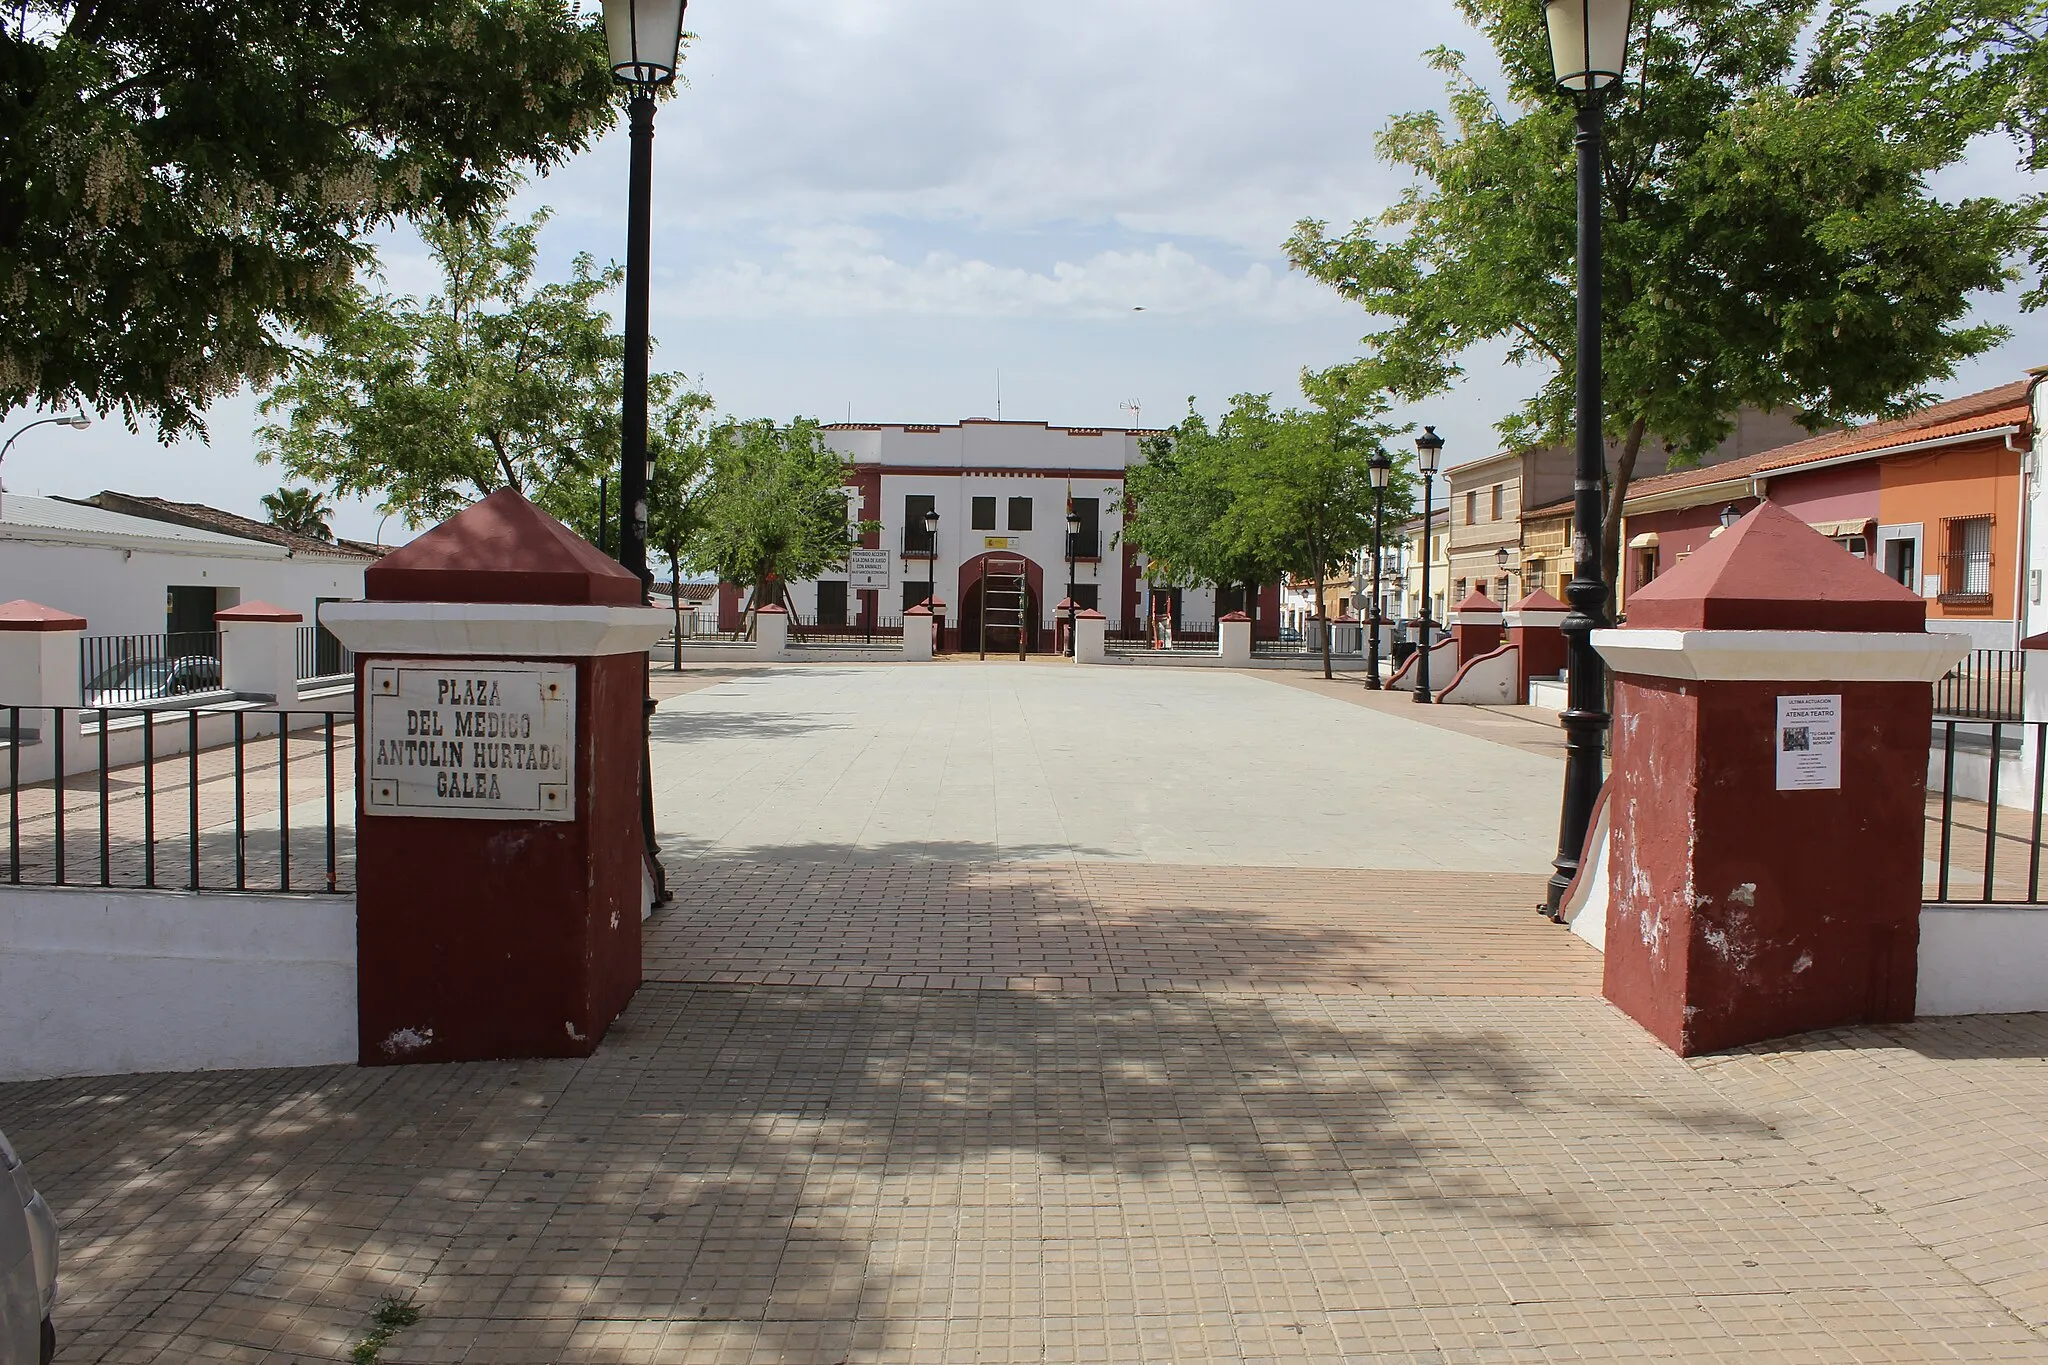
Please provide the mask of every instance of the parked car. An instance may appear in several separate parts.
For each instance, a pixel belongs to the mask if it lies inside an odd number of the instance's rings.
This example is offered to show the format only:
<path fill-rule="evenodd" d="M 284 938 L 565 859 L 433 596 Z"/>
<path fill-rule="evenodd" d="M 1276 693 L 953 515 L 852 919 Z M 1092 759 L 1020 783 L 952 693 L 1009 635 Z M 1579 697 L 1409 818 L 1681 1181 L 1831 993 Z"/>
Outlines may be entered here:
<path fill-rule="evenodd" d="M 54 1355 L 56 1341 L 52 1313 L 57 1289 L 58 1243 L 55 1219 L 5 1135 L 0 1132 L 0 1165 L 4 1165 L 6 1178 L 0 1181 L 0 1365 L 48 1365 Z"/>
<path fill-rule="evenodd" d="M 144 659 L 123 661 L 101 671 L 86 685 L 84 703 L 87 708 L 124 706 L 182 695 L 220 690 L 222 683 L 221 662 L 212 656 L 194 655 L 170 660 Z"/>

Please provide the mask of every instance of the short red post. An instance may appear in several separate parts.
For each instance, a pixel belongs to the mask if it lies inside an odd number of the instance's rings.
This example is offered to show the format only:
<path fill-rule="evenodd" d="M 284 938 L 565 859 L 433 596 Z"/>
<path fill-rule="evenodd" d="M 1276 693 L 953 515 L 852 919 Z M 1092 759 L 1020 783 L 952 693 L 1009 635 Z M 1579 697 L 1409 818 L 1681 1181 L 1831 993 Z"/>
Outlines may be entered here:
<path fill-rule="evenodd" d="M 1568 606 L 1538 587 L 1512 605 L 1505 614 L 1507 642 L 1518 647 L 1518 701 L 1527 702 L 1529 695 L 1529 684 L 1533 678 L 1556 679 L 1567 665 L 1567 649 L 1560 627 L 1569 610 Z"/>
<path fill-rule="evenodd" d="M 1503 634 L 1503 613 L 1499 604 L 1486 595 L 1475 590 L 1454 608 L 1450 616 L 1452 636 L 1457 646 L 1457 658 L 1460 666 L 1501 646 Z"/>
<path fill-rule="evenodd" d="M 1608 998 L 1681 1056 L 1708 1052 L 1813 1029 L 1910 1019 L 1914 1014 L 1932 683 L 1969 647 L 1967 637 L 1926 632 L 1924 601 L 1768 501 L 1653 583 L 1630 594 L 1628 627 L 1597 632 L 1593 640 L 1615 674 L 1604 988 Z"/>
<path fill-rule="evenodd" d="M 382 560 L 364 574 L 368 601 L 325 605 L 321 619 L 357 656 L 357 876 L 359 1060 L 368 1064 L 589 1055 L 641 980 L 643 857 L 639 793 L 646 649 L 664 630 L 663 611 L 642 606 L 639 581 L 516 493 L 501 490 Z"/>

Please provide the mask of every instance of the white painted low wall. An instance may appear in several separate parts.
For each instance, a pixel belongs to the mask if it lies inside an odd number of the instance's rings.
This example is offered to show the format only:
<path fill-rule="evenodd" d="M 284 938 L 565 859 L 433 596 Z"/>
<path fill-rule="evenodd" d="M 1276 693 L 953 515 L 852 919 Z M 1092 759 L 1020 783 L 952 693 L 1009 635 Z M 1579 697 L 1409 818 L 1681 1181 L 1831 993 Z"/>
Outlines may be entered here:
<path fill-rule="evenodd" d="M 270 896 L 10 887 L 0 897 L 0 1081 L 151 1071 L 239 1069 L 346 1063 L 355 1061 L 357 965 L 354 900 L 347 896 Z"/>
<path fill-rule="evenodd" d="M 1519 646 L 1505 645 L 1464 664 L 1451 683 L 1438 694 L 1438 702 L 1448 704 L 1503 705 L 1521 702 L 1515 694 L 1519 678 Z"/>
<path fill-rule="evenodd" d="M 2048 1011 L 2048 909 L 1930 904 L 1922 909 L 1916 1012 L 1922 1016 Z"/>
<path fill-rule="evenodd" d="M 1998 755 L 1998 806 L 2032 812 L 2036 740 L 2033 728 L 2014 722 L 2001 725 Z M 1955 796 L 1980 803 L 1989 799 L 1992 758 L 1989 723 L 1957 722 L 1957 743 L 1953 766 Z M 1928 791 L 1939 794 L 1943 789 L 1947 761 L 1945 724 L 1937 721 L 1929 754 Z"/>
<path fill-rule="evenodd" d="M 1433 646 L 1429 665 L 1432 690 L 1444 687 L 1454 679 L 1459 667 L 1457 642 L 1446 635 Z M 1386 686 L 1393 690 L 1414 691 L 1417 687 L 1419 651 L 1410 655 L 1388 680 Z"/>
<path fill-rule="evenodd" d="M 1531 678 L 1529 685 L 1528 704 L 1533 707 L 1561 712 L 1569 708 L 1569 694 L 1568 683 L 1562 679 Z"/>

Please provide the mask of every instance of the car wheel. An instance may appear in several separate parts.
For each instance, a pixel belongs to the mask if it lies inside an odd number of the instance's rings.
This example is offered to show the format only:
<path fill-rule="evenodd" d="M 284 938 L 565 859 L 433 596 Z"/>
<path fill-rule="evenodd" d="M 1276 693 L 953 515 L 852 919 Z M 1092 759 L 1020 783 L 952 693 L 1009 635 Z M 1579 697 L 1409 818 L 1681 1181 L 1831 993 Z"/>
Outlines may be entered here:
<path fill-rule="evenodd" d="M 45 1317 L 42 1322 L 40 1336 L 39 1365 L 51 1365 L 56 1351 L 56 1335 L 52 1319 Z"/>

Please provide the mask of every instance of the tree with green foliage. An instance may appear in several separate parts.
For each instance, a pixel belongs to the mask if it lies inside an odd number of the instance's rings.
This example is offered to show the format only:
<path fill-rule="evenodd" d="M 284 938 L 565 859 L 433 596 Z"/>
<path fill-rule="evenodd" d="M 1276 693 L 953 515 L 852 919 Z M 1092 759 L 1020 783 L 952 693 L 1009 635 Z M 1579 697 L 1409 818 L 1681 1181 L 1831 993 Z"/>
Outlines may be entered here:
<path fill-rule="evenodd" d="M 1231 479 L 1234 494 L 1218 530 L 1228 541 L 1244 547 L 1248 556 L 1277 564 L 1287 575 L 1313 581 L 1317 616 L 1322 619 L 1321 644 L 1324 677 L 1330 678 L 1332 631 L 1324 613 L 1326 577 L 1350 564 L 1356 551 L 1371 542 L 1376 501 L 1370 478 L 1370 459 L 1383 451 L 1393 429 L 1382 422 L 1388 406 L 1383 396 L 1358 394 L 1342 373 L 1304 377 L 1304 390 L 1312 405 L 1306 410 L 1272 411 L 1269 396 L 1239 396 L 1225 424 L 1246 434 Z M 1405 516 L 1408 496 L 1406 480 L 1390 478 L 1385 497 L 1389 513 Z"/>
<path fill-rule="evenodd" d="M 258 458 L 338 493 L 373 496 L 415 524 L 429 524 L 500 488 L 511 487 L 552 511 L 574 512 L 582 490 L 618 464 L 623 345 L 600 301 L 620 281 L 620 271 L 579 254 L 566 282 L 536 283 L 537 233 L 549 215 L 544 208 L 522 224 L 486 211 L 471 221 L 431 218 L 420 229 L 442 277 L 442 291 L 423 300 L 355 289 L 345 314 L 260 404 L 261 413 L 282 418 L 260 427 Z M 688 440 L 708 401 L 677 374 L 655 374 L 649 381 L 650 438 Z"/>
<path fill-rule="evenodd" d="M 1270 395 L 1238 394 L 1212 430 L 1194 409 L 1182 423 L 1148 444 L 1146 461 L 1126 473 L 1125 537 L 1147 555 L 1155 581 L 1256 585 L 1286 575 L 1313 580 L 1320 614 L 1326 578 L 1371 539 L 1375 502 L 1369 460 L 1386 447 L 1385 398 L 1358 387 L 1341 371 L 1303 377 L 1310 408 L 1275 410 Z M 1398 467 L 1385 495 L 1387 515 L 1404 516 L 1410 499 L 1408 478 Z M 1324 674 L 1331 675 L 1331 632 L 1326 621 L 1321 634 Z"/>
<path fill-rule="evenodd" d="M 17 0 L 0 26 L 0 412 L 31 404 L 121 411 L 132 427 L 150 418 L 162 440 L 204 431 L 200 414 L 213 399 L 285 372 L 293 334 L 321 333 L 353 312 L 352 279 L 369 258 L 363 236 L 398 219 L 468 217 L 502 202 L 522 170 L 543 171 L 590 145 L 617 115 L 600 19 L 572 0 L 164 0 L 139 5 L 86 0 Z"/>
<path fill-rule="evenodd" d="M 2036 173 L 2048 171 L 2048 0 L 1912 0 L 1874 5 L 1861 0 L 1839 0 L 1814 38 L 1814 83 L 1832 91 L 1852 91 L 1877 108 L 1876 120 L 1887 126 L 1915 126 L 1915 134 L 1966 142 L 1984 134 L 2003 134 L 2019 146 L 2021 169 Z M 2035 279 L 2023 302 L 2030 310 L 2048 302 L 2048 234 L 2035 234 L 2028 246 Z"/>
<path fill-rule="evenodd" d="M 282 486 L 274 492 L 263 495 L 260 500 L 270 524 L 290 532 L 330 542 L 333 536 L 328 520 L 335 509 L 332 500 L 318 490 Z"/>
<path fill-rule="evenodd" d="M 647 451 L 655 469 L 648 491 L 650 547 L 669 562 L 672 606 L 680 632 L 680 588 L 690 543 L 701 527 L 708 493 L 709 433 L 704 421 L 712 408 L 711 397 L 688 386 L 680 376 L 660 375 L 658 390 L 651 393 Z M 608 465 L 596 474 L 578 469 L 562 470 L 533 494 L 536 503 L 597 546 L 617 546 L 619 509 L 616 495 L 602 500 L 597 479 L 617 472 Z"/>
<path fill-rule="evenodd" d="M 1928 387 L 2004 338 L 2003 328 L 1966 322 L 1972 298 L 2015 277 L 2008 261 L 2037 234 L 2043 206 L 1978 198 L 1945 203 L 1929 189 L 1929 176 L 1961 158 L 1968 131 L 1910 116 L 1845 62 L 1854 26 L 1841 28 L 1834 48 L 1800 46 L 1823 0 L 1661 0 L 1638 5 L 1628 81 L 1608 106 L 1602 323 L 1609 472 L 1605 577 L 1614 581 L 1622 504 L 1644 439 L 1654 432 L 1681 465 L 1714 447 L 1743 408 L 1790 412 L 1811 429 L 1904 412 L 1929 399 Z M 1416 184 L 1382 214 L 1337 237 L 1305 220 L 1287 244 L 1294 263 L 1388 323 L 1367 337 L 1357 383 L 1413 402 L 1447 390 L 1461 375 L 1461 356 L 1491 342 L 1538 378 L 1525 403 L 1498 427 L 1510 449 L 1570 439 L 1575 358 L 1573 106 L 1554 92 L 1542 7 L 1524 0 L 1460 0 L 1461 11 L 1486 34 L 1507 75 L 1507 105 L 1495 102 L 1452 50 L 1431 54 L 1450 82 L 1450 123 L 1428 111 L 1396 117 L 1377 139 L 1381 159 L 1413 175 Z"/>
<path fill-rule="evenodd" d="M 787 584 L 845 566 L 849 552 L 875 524 L 849 520 L 842 458 L 827 446 L 817 421 L 800 418 L 784 426 L 768 418 L 747 421 L 727 420 L 709 431 L 708 470 L 697 506 L 699 520 L 683 557 L 686 568 L 750 590 L 749 614 L 772 602 L 788 607 Z"/>
<path fill-rule="evenodd" d="M 1142 440 L 1143 461 L 1127 470 L 1118 506 L 1123 522 L 1122 539 L 1146 556 L 1146 576 L 1155 583 L 1186 587 L 1201 583 L 1252 588 L 1279 575 L 1279 565 L 1256 559 L 1217 533 L 1232 496 L 1231 468 L 1240 434 L 1226 415 L 1218 429 L 1212 430 L 1189 398 L 1187 417 L 1165 432 Z"/>

